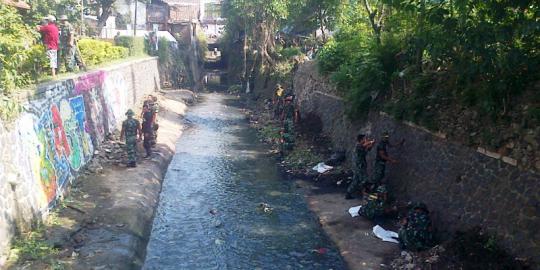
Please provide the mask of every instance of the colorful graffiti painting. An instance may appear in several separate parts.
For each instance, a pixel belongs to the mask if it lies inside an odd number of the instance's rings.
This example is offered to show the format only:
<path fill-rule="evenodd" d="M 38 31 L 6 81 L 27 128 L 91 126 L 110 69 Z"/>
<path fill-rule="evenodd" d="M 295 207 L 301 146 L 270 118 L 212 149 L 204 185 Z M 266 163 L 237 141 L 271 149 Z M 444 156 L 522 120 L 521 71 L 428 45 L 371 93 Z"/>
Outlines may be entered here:
<path fill-rule="evenodd" d="M 24 153 L 27 158 L 25 166 L 35 168 L 31 170 L 32 178 L 41 185 L 41 189 L 49 205 L 53 204 L 64 189 L 77 175 L 78 171 L 91 160 L 95 149 L 103 140 L 108 132 L 112 132 L 121 120 L 120 110 L 124 110 L 127 106 L 127 90 L 124 78 L 118 74 L 107 80 L 105 72 L 101 71 L 92 74 L 88 74 L 76 79 L 68 80 L 47 85 L 38 90 L 40 98 L 29 102 L 25 107 L 26 111 L 22 116 L 25 120 L 24 125 L 19 125 L 19 134 L 24 134 L 24 144 L 29 150 Z"/>

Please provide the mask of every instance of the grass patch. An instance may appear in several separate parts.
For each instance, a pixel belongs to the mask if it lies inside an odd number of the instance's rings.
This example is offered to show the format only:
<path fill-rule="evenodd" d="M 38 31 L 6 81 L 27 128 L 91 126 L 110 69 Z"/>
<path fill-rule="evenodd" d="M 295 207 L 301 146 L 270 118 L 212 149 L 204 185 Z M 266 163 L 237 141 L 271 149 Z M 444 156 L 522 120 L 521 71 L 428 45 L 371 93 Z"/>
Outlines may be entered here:
<path fill-rule="evenodd" d="M 32 261 L 44 261 L 54 255 L 58 254 L 59 250 L 55 248 L 50 244 L 46 240 L 44 227 L 41 225 L 35 230 L 31 232 L 23 234 L 15 239 L 11 249 L 10 260 L 19 261 L 31 260 Z"/>
<path fill-rule="evenodd" d="M 288 154 L 284 160 L 290 168 L 295 169 L 302 169 L 311 168 L 320 162 L 324 159 L 317 153 L 315 153 L 312 149 L 307 147 L 303 145 L 297 145 L 293 151 Z"/>
<path fill-rule="evenodd" d="M 270 143 L 274 142 L 278 142 L 281 136 L 280 135 L 280 128 L 276 126 L 269 124 L 267 124 L 259 129 L 258 135 L 260 139 L 266 142 Z"/>

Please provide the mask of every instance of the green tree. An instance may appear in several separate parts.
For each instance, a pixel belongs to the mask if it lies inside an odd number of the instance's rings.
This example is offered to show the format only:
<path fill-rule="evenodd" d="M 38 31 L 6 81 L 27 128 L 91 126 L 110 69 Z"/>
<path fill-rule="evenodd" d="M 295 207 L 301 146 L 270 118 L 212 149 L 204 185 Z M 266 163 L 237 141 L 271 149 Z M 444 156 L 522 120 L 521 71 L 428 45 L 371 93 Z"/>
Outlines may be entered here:
<path fill-rule="evenodd" d="M 333 29 L 336 18 L 343 7 L 344 1 L 342 0 L 299 0 L 297 1 L 291 1 L 289 8 L 290 12 L 289 20 L 297 26 L 311 30 L 317 29 L 321 30 L 323 41 L 327 42 L 327 31 Z"/>

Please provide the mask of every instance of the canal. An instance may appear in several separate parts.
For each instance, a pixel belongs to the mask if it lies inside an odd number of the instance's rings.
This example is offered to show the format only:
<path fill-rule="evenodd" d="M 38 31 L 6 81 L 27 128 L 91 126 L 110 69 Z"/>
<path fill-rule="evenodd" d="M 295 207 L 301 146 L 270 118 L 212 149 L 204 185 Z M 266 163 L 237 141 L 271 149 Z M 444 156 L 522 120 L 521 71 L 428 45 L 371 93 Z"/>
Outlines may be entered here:
<path fill-rule="evenodd" d="M 345 264 L 337 249 L 323 232 L 316 217 L 309 211 L 303 196 L 294 183 L 281 176 L 277 167 L 275 157 L 269 153 L 269 148 L 260 142 L 255 131 L 250 128 L 235 98 L 226 95 L 213 93 L 201 95 L 201 100 L 186 116 L 186 130 L 176 146 L 176 152 L 166 175 L 143 269 L 337 269 L 346 269 Z"/>

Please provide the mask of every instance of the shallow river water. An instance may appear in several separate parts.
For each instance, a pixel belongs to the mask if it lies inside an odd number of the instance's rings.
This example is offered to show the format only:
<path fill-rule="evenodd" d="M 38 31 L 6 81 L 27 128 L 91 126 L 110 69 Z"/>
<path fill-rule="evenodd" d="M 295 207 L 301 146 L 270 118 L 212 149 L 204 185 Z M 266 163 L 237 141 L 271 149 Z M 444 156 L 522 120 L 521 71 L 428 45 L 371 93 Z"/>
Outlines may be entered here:
<path fill-rule="evenodd" d="M 286 180 L 279 173 L 274 156 L 270 155 L 266 146 L 259 142 L 255 133 L 248 125 L 234 98 L 219 94 L 205 94 L 202 102 L 192 108 L 186 117 L 187 128 L 176 146 L 176 153 L 166 175 L 147 253 L 144 269 L 346 269 L 345 265 L 338 251 L 322 230 L 315 216 L 309 211 L 302 195 L 291 181 Z M 258 206 L 264 202 L 273 210 L 265 212 Z"/>

